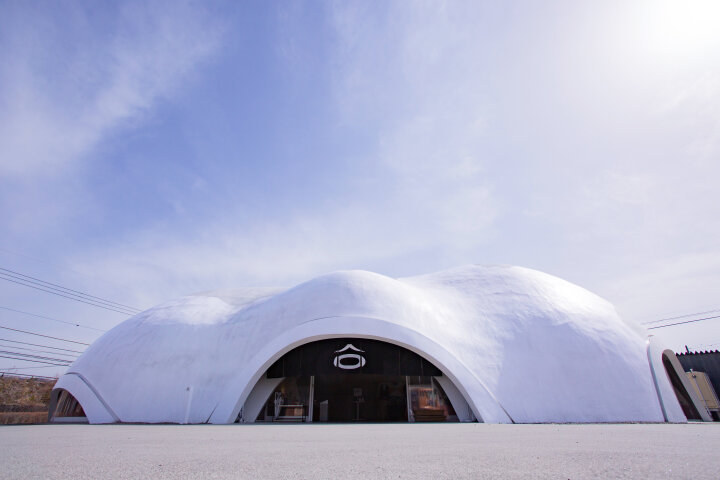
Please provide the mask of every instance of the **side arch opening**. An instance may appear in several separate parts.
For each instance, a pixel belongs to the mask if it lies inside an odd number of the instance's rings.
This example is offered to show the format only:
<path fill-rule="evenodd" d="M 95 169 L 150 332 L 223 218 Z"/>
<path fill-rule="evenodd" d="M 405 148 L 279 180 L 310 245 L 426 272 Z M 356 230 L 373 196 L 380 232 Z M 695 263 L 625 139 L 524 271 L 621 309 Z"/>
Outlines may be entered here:
<path fill-rule="evenodd" d="M 322 422 L 347 422 L 475 421 L 472 411 L 460 392 L 449 378 L 431 362 L 420 355 L 401 346 L 383 340 L 354 337 L 337 337 L 307 342 L 292 349 L 273 362 L 259 378 L 245 402 L 238 418 L 238 422 L 275 421 Z"/>
<path fill-rule="evenodd" d="M 666 350 L 662 352 L 662 362 L 675 394 L 684 414 L 688 420 L 709 421 L 709 415 L 704 407 L 700 405 L 699 399 L 688 383 L 687 377 L 674 352 L 670 350 Z"/>
<path fill-rule="evenodd" d="M 54 389 L 51 395 L 51 399 L 49 411 L 49 421 L 56 423 L 88 423 L 88 418 L 80 402 L 68 391 L 62 388 Z"/>

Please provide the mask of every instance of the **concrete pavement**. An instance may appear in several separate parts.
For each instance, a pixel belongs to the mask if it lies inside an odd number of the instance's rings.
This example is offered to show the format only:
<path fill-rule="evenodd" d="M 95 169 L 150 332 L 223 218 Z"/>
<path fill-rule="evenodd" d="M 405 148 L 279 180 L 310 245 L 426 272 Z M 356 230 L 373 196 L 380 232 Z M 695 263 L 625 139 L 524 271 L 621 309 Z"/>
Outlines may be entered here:
<path fill-rule="evenodd" d="M 486 424 L 275 424 L 271 425 L 45 425 L 0 427 L 0 478 L 48 478 L 52 479 L 145 478 L 290 478 L 294 479 L 357 478 L 433 478 L 572 479 L 619 478 L 650 479 L 669 478 L 720 479 L 720 424 L 492 425 Z"/>

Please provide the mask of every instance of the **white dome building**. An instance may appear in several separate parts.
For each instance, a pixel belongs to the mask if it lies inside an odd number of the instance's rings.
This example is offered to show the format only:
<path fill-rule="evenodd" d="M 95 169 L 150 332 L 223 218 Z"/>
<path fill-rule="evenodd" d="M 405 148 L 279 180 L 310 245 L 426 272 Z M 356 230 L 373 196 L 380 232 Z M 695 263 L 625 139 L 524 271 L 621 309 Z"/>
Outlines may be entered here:
<path fill-rule="evenodd" d="M 416 277 L 395 279 L 364 271 L 343 271 L 321 276 L 290 289 L 240 289 L 192 295 L 147 310 L 118 325 L 94 342 L 57 382 L 50 405 L 52 421 L 178 423 L 222 423 L 268 421 L 400 421 L 449 420 L 499 423 L 572 422 L 679 422 L 704 417 L 674 355 L 649 343 L 645 334 L 624 323 L 608 302 L 577 286 L 547 274 L 520 267 L 472 265 Z"/>

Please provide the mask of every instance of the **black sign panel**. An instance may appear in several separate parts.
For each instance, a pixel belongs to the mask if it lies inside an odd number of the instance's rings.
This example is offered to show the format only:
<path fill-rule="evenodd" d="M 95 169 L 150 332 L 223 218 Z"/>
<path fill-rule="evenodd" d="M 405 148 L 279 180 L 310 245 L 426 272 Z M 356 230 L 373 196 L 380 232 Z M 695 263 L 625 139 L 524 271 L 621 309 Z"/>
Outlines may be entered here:
<path fill-rule="evenodd" d="M 275 378 L 293 376 L 370 374 L 424 376 L 438 376 L 442 375 L 439 369 L 415 353 L 396 345 L 376 340 L 349 338 L 340 338 L 317 341 L 300 346 L 287 353 L 273 364 L 268 370 L 267 378 Z"/>

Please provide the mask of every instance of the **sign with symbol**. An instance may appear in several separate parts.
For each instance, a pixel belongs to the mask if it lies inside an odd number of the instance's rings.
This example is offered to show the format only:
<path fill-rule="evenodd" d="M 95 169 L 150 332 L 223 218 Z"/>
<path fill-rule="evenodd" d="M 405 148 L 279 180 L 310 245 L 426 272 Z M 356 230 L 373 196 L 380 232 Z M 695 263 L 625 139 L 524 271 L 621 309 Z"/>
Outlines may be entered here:
<path fill-rule="evenodd" d="M 348 344 L 341 349 L 334 352 L 335 354 L 333 364 L 336 367 L 345 370 L 354 370 L 363 367 L 366 363 L 366 358 L 360 354 L 365 352 L 355 347 L 351 344 Z M 342 353 L 344 352 L 360 352 L 358 353 Z"/>
<path fill-rule="evenodd" d="M 442 372 L 419 355 L 400 346 L 382 341 L 363 338 L 346 337 L 324 339 L 303 344 L 287 352 L 268 368 L 267 378 L 276 378 L 297 376 L 328 375 L 338 374 L 343 375 L 368 374 L 379 375 L 424 376 L 441 376 Z"/>

